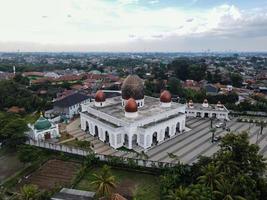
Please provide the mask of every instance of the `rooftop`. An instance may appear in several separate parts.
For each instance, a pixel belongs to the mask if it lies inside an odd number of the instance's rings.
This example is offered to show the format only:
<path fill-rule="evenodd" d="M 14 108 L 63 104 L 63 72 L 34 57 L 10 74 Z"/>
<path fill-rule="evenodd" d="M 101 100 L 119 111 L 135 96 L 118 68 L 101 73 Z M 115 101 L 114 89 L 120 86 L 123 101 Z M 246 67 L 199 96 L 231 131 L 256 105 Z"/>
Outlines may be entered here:
<path fill-rule="evenodd" d="M 215 110 L 219 112 L 228 112 L 228 111 L 225 107 L 224 105 L 222 110 L 221 110 L 217 108 L 216 104 L 209 104 L 209 106 L 207 107 L 203 107 L 202 104 L 198 103 L 194 103 L 193 105 L 194 107 L 192 108 L 186 107 L 186 109 L 191 110 L 200 110 L 213 111 Z"/>
<path fill-rule="evenodd" d="M 54 106 L 63 107 L 69 107 L 77 104 L 80 103 L 85 100 L 90 98 L 90 97 L 84 94 L 79 93 L 75 93 L 70 95 L 69 95 L 64 98 L 59 100 L 54 103 Z"/>
<path fill-rule="evenodd" d="M 150 96 L 145 96 L 144 102 L 145 100 L 144 106 L 140 108 L 138 108 L 138 116 L 135 118 L 126 118 L 124 109 L 122 105 L 122 102 L 121 97 L 116 97 L 107 99 L 106 101 L 106 105 L 103 107 L 96 107 L 92 104 L 91 108 L 92 108 L 99 111 L 111 116 L 129 123 L 130 122 L 141 120 L 155 115 L 160 113 L 164 113 L 164 112 L 173 110 L 174 109 L 180 108 L 184 105 L 173 102 L 172 101 L 171 107 L 161 107 L 159 98 L 149 97 Z M 93 113 L 90 114 L 93 115 Z"/>
<path fill-rule="evenodd" d="M 60 192 L 54 195 L 51 199 L 54 200 L 93 200 L 95 195 L 95 193 L 94 192 L 90 192 L 78 190 L 63 188 Z"/>

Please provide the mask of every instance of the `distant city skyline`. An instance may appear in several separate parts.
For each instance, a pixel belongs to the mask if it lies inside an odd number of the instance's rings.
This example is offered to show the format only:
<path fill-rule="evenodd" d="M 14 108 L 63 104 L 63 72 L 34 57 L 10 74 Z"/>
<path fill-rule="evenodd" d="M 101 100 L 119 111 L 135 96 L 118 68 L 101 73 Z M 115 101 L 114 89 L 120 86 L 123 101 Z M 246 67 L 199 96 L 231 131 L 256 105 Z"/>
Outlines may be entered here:
<path fill-rule="evenodd" d="M 209 50 L 214 51 L 267 51 L 267 1 L 261 0 L 230 0 L 226 1 L 220 0 L 67 0 L 28 0 L 24 1 L 18 0 L 0 0 L 0 51 L 68 51 L 72 52 L 79 51 L 144 52 L 201 52 Z"/>

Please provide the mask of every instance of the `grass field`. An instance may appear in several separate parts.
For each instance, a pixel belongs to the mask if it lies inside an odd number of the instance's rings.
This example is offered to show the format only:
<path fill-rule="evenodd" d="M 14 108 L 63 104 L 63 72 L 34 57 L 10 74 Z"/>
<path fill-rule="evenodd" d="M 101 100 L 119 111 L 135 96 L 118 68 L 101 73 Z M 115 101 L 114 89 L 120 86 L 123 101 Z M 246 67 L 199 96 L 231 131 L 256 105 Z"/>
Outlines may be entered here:
<path fill-rule="evenodd" d="M 118 169 L 111 169 L 112 174 L 115 176 L 117 185 L 116 192 L 117 192 L 126 197 L 129 197 L 134 198 L 137 200 L 155 200 L 159 199 L 159 190 L 158 177 L 151 175 L 142 173 L 132 172 L 124 170 Z M 98 173 L 100 168 L 93 168 L 90 172 L 86 174 L 84 178 L 76 185 L 76 189 L 78 189 L 90 191 L 95 191 L 96 189 L 93 185 L 89 184 L 94 180 L 93 174 Z"/>

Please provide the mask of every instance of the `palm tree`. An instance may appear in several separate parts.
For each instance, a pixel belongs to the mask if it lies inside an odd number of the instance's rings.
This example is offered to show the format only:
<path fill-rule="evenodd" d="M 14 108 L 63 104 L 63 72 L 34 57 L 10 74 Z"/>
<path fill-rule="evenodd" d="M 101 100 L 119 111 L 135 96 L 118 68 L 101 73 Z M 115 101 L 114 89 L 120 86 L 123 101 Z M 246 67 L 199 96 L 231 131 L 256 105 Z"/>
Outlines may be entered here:
<path fill-rule="evenodd" d="M 264 121 L 260 121 L 256 123 L 256 126 L 260 127 L 260 132 L 257 133 L 256 144 L 258 141 L 258 136 L 259 134 L 262 135 L 263 130 L 267 125 Z"/>
<path fill-rule="evenodd" d="M 99 174 L 93 174 L 95 180 L 90 183 L 94 185 L 97 187 L 97 194 L 101 197 L 109 197 L 112 193 L 112 192 L 116 187 L 115 180 L 115 176 L 112 176 L 111 174 L 110 167 L 109 167 L 106 165 L 104 165 L 101 170 Z"/>
<path fill-rule="evenodd" d="M 232 173 L 233 175 L 236 171 L 240 170 L 239 169 L 236 162 L 234 161 L 230 158 L 231 154 L 231 152 L 227 152 L 226 154 L 225 152 L 225 156 L 226 158 L 225 159 L 221 159 L 216 162 L 217 165 L 220 171 L 224 172 L 223 173 L 231 176 Z"/>
<path fill-rule="evenodd" d="M 246 200 L 246 199 L 238 195 L 236 195 L 235 188 L 235 183 L 230 183 L 227 181 L 223 179 L 219 180 L 221 181 L 216 181 L 216 186 L 217 190 L 213 192 L 216 197 L 216 199 L 223 200 Z"/>
<path fill-rule="evenodd" d="M 260 127 L 260 135 L 262 135 L 263 130 L 266 126 L 267 128 L 267 123 L 263 122 L 265 121 L 261 121 L 255 124 Z"/>
<path fill-rule="evenodd" d="M 213 115 L 210 119 L 210 127 L 212 130 L 213 126 L 213 122 L 215 119 L 215 117 Z"/>
<path fill-rule="evenodd" d="M 208 164 L 208 165 L 204 167 L 203 166 L 201 170 L 204 175 L 198 177 L 199 182 L 205 185 L 211 189 L 211 191 L 213 191 L 215 184 L 215 182 L 221 178 L 222 176 L 222 175 L 219 171 L 218 167 L 213 164 Z"/>
<path fill-rule="evenodd" d="M 172 200 L 193 200 L 194 198 L 193 194 L 191 193 L 190 189 L 186 188 L 182 186 L 181 186 L 174 191 L 170 191 L 168 195 L 167 196 L 166 195 L 167 199 Z"/>
<path fill-rule="evenodd" d="M 36 185 L 28 184 L 30 185 L 25 185 L 22 187 L 20 189 L 19 199 L 24 200 L 34 200 L 38 199 L 38 197 L 40 194 L 38 187 Z"/>
<path fill-rule="evenodd" d="M 216 128 L 211 128 L 210 130 L 212 134 L 212 144 L 214 142 L 215 132 L 216 132 Z"/>

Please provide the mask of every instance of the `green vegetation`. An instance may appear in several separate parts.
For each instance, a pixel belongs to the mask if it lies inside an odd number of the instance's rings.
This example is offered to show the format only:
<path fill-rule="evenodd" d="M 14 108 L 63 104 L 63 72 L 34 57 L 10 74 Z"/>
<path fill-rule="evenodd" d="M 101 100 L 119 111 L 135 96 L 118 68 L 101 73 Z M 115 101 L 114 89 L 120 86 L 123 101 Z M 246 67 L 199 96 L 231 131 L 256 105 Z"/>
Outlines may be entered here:
<path fill-rule="evenodd" d="M 9 148 L 15 148 L 19 145 L 25 142 L 26 140 L 25 132 L 26 132 L 28 128 L 25 120 L 23 119 L 18 115 L 8 114 L 0 112 L 0 128 L 1 126 L 0 133 L 0 142 L 1 140 L 3 146 Z"/>
<path fill-rule="evenodd" d="M 104 165 L 100 171 L 99 173 L 94 173 L 93 176 L 94 177 L 92 182 L 90 183 L 96 187 L 96 194 L 100 197 L 110 197 L 116 186 L 115 175 L 114 177 L 111 173 L 110 167 L 106 165 Z"/>
<path fill-rule="evenodd" d="M 173 61 L 173 62 L 168 65 L 168 69 L 171 70 L 173 70 L 177 78 L 178 78 L 181 80 L 185 80 L 190 79 L 194 80 L 199 81 L 204 79 L 206 75 L 206 71 L 207 67 L 204 60 L 191 60 L 187 58 L 180 58 Z"/>
<path fill-rule="evenodd" d="M 134 198 L 140 200 L 155 200 L 159 199 L 159 193 L 158 178 L 152 175 L 147 174 L 128 171 L 121 169 L 111 168 L 110 170 L 110 174 L 115 177 L 116 185 L 116 191 L 121 194 L 120 191 L 127 191 L 132 194 Z M 98 169 L 100 168 L 93 168 L 87 172 L 83 178 L 77 185 L 75 188 L 84 190 L 93 191 L 97 191 L 97 187 L 96 186 L 91 184 L 95 179 L 95 178 L 94 174 L 98 175 L 101 174 L 101 170 Z"/>
<path fill-rule="evenodd" d="M 249 144 L 249 138 L 247 133 L 237 134 L 229 133 L 221 141 L 220 145 L 220 150 L 215 154 L 213 158 L 202 158 L 192 166 L 183 165 L 179 165 L 166 171 L 161 177 L 160 181 L 161 189 L 161 198 L 175 199 L 210 200 L 265 200 L 267 195 L 266 191 L 267 181 L 263 176 L 266 170 L 266 164 L 262 155 L 259 155 L 259 147 L 254 144 Z"/>
<path fill-rule="evenodd" d="M 3 110 L 9 108 L 13 106 L 17 106 L 26 110 L 26 112 L 32 112 L 38 110 L 43 110 L 51 105 L 48 104 L 50 103 L 36 95 L 24 85 L 18 83 L 14 81 L 0 81 L 0 110 Z"/>

